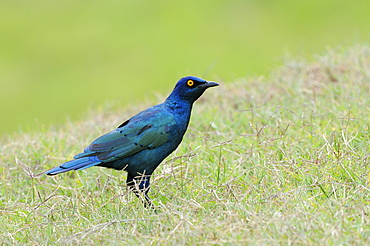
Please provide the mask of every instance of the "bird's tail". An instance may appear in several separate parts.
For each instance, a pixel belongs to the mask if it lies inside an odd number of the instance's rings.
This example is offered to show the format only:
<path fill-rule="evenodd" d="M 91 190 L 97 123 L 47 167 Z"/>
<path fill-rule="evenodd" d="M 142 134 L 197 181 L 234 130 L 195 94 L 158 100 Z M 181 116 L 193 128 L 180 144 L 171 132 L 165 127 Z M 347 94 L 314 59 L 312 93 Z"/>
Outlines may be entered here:
<path fill-rule="evenodd" d="M 72 170 L 80 170 L 95 166 L 101 163 L 101 161 L 95 156 L 91 156 L 87 157 L 84 157 L 72 160 L 65 163 L 59 166 L 45 172 L 48 175 L 54 175 Z"/>

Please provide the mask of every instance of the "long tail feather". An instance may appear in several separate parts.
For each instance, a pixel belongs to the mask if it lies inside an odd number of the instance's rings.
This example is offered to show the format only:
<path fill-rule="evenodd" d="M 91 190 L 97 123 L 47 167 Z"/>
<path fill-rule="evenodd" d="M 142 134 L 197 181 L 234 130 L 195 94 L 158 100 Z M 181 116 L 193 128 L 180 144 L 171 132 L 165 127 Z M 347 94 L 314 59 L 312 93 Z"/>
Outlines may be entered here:
<path fill-rule="evenodd" d="M 80 170 L 85 169 L 99 164 L 102 162 L 95 156 L 91 156 L 89 157 L 85 157 L 69 161 L 59 166 L 45 172 L 48 175 L 54 175 L 70 171 L 71 170 Z"/>

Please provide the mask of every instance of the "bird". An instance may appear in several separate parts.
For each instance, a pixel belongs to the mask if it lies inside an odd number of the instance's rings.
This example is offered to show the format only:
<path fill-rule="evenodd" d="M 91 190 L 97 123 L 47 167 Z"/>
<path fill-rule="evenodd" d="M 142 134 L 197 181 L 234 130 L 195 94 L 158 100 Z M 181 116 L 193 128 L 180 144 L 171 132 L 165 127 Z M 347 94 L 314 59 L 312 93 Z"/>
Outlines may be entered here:
<path fill-rule="evenodd" d="M 160 163 L 178 147 L 181 142 L 189 124 L 192 108 L 194 103 L 208 88 L 220 85 L 215 82 L 209 81 L 193 76 L 187 76 L 180 79 L 176 84 L 173 90 L 163 103 L 156 105 L 142 111 L 125 121 L 114 130 L 103 135 L 95 140 L 80 153 L 74 156 L 73 160 L 68 161 L 60 165 L 45 172 L 48 175 L 55 175 L 73 170 L 81 170 L 95 166 L 110 168 L 118 170 L 125 170 L 127 173 L 126 186 L 144 203 L 144 207 L 155 209 L 148 194 L 150 187 L 150 180 L 151 176 Z"/>

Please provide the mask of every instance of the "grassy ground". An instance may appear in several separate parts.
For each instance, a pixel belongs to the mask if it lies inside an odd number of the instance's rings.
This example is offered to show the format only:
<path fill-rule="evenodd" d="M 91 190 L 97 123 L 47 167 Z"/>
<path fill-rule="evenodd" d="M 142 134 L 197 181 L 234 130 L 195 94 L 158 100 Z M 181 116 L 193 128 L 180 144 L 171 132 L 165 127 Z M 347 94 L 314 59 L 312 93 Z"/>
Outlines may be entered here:
<path fill-rule="evenodd" d="M 11 135 L 1 144 L 0 189 L 0 241 L 4 244 L 46 245 L 56 243 L 90 245 L 150 244 L 187 245 L 193 244 L 252 245 L 365 245 L 370 243 L 370 181 L 369 160 L 370 46 L 357 46 L 349 49 L 330 50 L 310 62 L 291 60 L 268 76 L 238 81 L 209 90 L 195 106 L 190 127 L 179 149 L 156 170 L 150 194 L 159 209 L 158 214 L 145 210 L 142 205 L 125 187 L 125 173 L 101 168 L 93 168 L 52 177 L 36 175 L 70 158 L 96 137 L 110 130 L 131 115 L 156 102 L 148 102 L 137 107 L 117 111 L 113 105 L 107 105 L 86 115 L 86 121 L 69 123 L 59 129 L 40 129 L 38 133 Z"/>

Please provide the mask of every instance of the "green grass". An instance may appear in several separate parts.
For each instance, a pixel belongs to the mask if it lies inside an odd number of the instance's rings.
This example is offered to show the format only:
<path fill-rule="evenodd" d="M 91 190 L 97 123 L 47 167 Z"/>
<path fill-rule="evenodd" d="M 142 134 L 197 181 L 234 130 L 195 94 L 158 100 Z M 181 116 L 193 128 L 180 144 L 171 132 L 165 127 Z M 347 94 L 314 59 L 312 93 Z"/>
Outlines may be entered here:
<path fill-rule="evenodd" d="M 157 102 L 150 102 L 118 111 L 115 105 L 106 105 L 85 115 L 85 121 L 70 122 L 61 127 L 42 129 L 35 133 L 17 133 L 9 136 L 1 143 L 0 188 L 0 241 L 5 244 L 46 245 L 50 244 L 109 245 L 196 245 L 368 245 L 370 241 L 370 175 L 369 164 L 370 47 L 365 45 L 344 49 L 327 50 L 324 54 L 314 57 L 313 61 L 290 60 L 266 77 L 259 77 L 227 83 L 209 90 L 195 105 L 191 123 L 183 142 L 175 153 L 165 160 L 155 172 L 150 194 L 155 204 L 159 206 L 158 214 L 145 210 L 140 202 L 125 187 L 125 173 L 101 168 L 93 168 L 52 177 L 36 175 L 69 159 L 95 138 L 111 129 L 136 112 Z"/>

